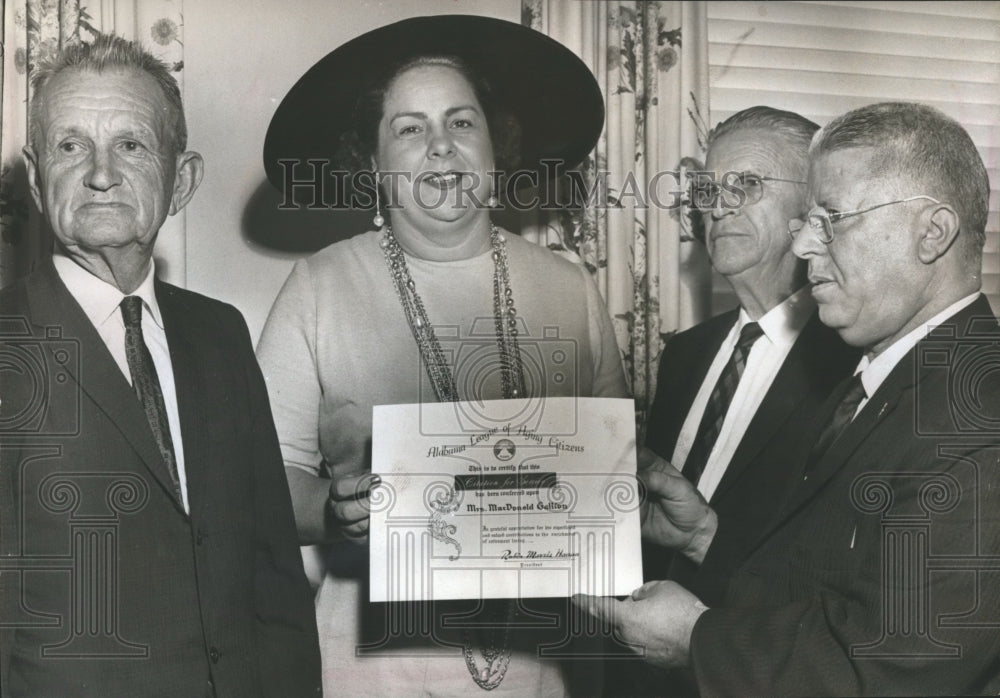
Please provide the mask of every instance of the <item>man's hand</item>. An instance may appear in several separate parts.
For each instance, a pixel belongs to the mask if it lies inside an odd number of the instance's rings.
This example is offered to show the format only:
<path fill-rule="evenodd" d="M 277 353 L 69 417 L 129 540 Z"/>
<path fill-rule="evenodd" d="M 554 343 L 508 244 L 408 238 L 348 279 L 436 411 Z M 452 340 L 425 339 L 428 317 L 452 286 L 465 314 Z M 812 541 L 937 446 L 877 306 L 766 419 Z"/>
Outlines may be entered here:
<path fill-rule="evenodd" d="M 694 486 L 673 466 L 646 448 L 641 448 L 638 455 L 638 477 L 646 487 L 646 497 L 641 509 L 643 536 L 653 542 L 680 552 L 697 564 L 701 564 L 714 537 L 718 526 L 717 516 Z"/>
<path fill-rule="evenodd" d="M 671 581 L 651 581 L 633 591 L 631 597 L 621 601 L 611 597 L 576 595 L 572 597 L 573 602 L 595 618 L 615 628 L 617 636 L 628 643 L 652 665 L 665 669 L 685 668 L 690 662 L 690 640 L 695 623 L 707 607 L 686 589 Z"/>

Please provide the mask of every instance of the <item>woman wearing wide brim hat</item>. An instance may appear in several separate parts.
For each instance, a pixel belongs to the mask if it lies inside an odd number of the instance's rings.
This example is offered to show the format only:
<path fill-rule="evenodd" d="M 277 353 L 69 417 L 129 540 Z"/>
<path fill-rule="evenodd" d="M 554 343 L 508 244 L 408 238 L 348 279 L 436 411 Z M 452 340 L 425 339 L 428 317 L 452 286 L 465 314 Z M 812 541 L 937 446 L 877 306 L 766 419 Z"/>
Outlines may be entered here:
<path fill-rule="evenodd" d="M 604 304 L 586 270 L 495 226 L 489 218 L 498 185 L 513 171 L 537 173 L 549 159 L 571 168 L 594 147 L 603 119 L 602 98 L 593 75 L 568 49 L 535 31 L 508 22 L 475 16 L 418 17 L 374 30 L 336 49 L 310 69 L 289 92 L 272 119 L 263 151 L 269 181 L 285 192 L 290 174 L 299 181 L 307 176 L 293 164 L 322 161 L 347 172 L 352 205 L 372 205 L 374 230 L 328 247 L 296 265 L 271 311 L 257 352 L 267 380 L 302 541 L 328 544 L 317 607 L 326 695 L 468 695 L 481 689 L 516 695 L 564 695 L 577 683 L 585 694 L 599 691 L 600 662 L 591 658 L 569 667 L 538 658 L 543 645 L 557 646 L 567 633 L 565 599 L 558 628 L 537 629 L 553 616 L 534 616 L 513 602 L 490 603 L 476 617 L 485 627 L 469 632 L 446 622 L 452 606 L 369 604 L 367 538 L 373 405 L 544 396 L 625 396 L 626 390 L 620 356 Z M 365 169 L 376 186 L 364 187 Z"/>

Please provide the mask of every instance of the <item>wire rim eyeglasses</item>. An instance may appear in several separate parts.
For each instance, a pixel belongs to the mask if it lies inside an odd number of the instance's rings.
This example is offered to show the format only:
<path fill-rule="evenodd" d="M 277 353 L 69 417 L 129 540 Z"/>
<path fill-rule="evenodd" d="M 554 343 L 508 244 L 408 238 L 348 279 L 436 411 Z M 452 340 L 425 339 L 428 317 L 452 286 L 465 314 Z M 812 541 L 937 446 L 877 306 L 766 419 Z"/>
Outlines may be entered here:
<path fill-rule="evenodd" d="M 921 200 L 927 200 L 935 204 L 940 204 L 940 201 L 927 195 L 918 195 L 903 199 L 882 203 L 866 208 L 852 211 L 840 212 L 830 212 L 821 207 L 815 207 L 808 212 L 804 219 L 800 218 L 791 219 L 788 223 L 788 233 L 793 242 L 802 230 L 807 227 L 812 231 L 823 244 L 830 244 L 834 237 L 832 223 L 851 217 L 857 216 L 887 206 Z"/>
<path fill-rule="evenodd" d="M 720 206 L 724 209 L 736 209 L 758 203 L 763 197 L 765 187 L 764 182 L 780 182 L 806 185 L 805 181 L 758 175 L 754 173 L 745 172 L 729 172 L 719 180 L 695 178 L 688 189 L 687 203 L 692 209 L 705 213 L 711 212 Z"/>

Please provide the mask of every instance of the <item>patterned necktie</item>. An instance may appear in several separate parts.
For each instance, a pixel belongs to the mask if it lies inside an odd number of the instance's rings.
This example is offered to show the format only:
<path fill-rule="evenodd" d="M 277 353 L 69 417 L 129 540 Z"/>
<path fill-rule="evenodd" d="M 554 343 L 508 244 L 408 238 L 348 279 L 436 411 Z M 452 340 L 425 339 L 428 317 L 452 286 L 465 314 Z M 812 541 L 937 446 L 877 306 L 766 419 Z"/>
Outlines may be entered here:
<path fill-rule="evenodd" d="M 137 296 L 126 296 L 120 305 L 126 331 L 125 340 L 126 356 L 132 379 L 133 386 L 142 405 L 153 434 L 171 478 L 178 502 L 183 502 L 177 465 L 171 437 L 167 413 L 155 366 L 150 353 L 144 341 L 141 325 L 142 311 L 142 299 Z"/>
<path fill-rule="evenodd" d="M 851 422 L 859 405 L 867 396 L 861 380 L 861 374 L 859 373 L 844 381 L 845 387 L 841 400 L 830 419 L 809 454 L 808 469 L 813 467 L 840 436 Z"/>
<path fill-rule="evenodd" d="M 741 329 L 738 341 L 710 396 L 690 451 L 683 467 L 682 474 L 694 484 L 697 485 L 720 432 L 730 405 L 744 370 L 747 357 L 753 344 L 763 333 L 757 322 L 750 322 Z"/>

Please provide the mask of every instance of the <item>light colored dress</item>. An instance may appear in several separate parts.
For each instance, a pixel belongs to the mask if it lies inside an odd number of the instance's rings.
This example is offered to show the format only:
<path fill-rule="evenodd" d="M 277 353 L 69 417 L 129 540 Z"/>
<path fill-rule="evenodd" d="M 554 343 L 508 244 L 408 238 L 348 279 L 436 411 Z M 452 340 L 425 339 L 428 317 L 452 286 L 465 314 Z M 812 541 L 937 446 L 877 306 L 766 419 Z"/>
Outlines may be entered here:
<path fill-rule="evenodd" d="M 370 232 L 328 247 L 295 266 L 273 306 L 258 347 L 258 357 L 265 376 L 286 466 L 319 473 L 323 460 L 338 474 L 359 474 L 370 470 L 372 405 L 434 401 L 434 393 L 384 259 L 378 232 Z M 390 607 L 367 602 L 367 547 L 346 542 L 325 547 L 323 576 L 316 602 L 326 695 L 468 696 L 480 693 L 464 662 L 461 633 L 440 627 L 439 618 L 453 607 L 417 604 Z M 521 324 L 519 343 L 529 395 L 625 397 L 627 393 L 620 356 L 603 300 L 585 270 L 518 236 L 506 233 L 510 284 Z M 411 276 L 445 351 L 454 351 L 454 374 L 460 397 L 502 398 L 499 371 L 494 370 L 497 354 L 493 320 L 493 259 L 490 251 L 465 261 L 435 262 L 406 257 Z M 555 661 L 538 659 L 540 631 L 516 631 L 508 639 L 513 654 L 503 682 L 491 694 L 563 696 L 579 681 L 588 694 L 600 680 L 600 661 L 573 662 L 568 672 Z M 433 631 L 417 631 L 408 640 L 393 630 L 395 619 L 412 614 L 429 616 Z"/>

